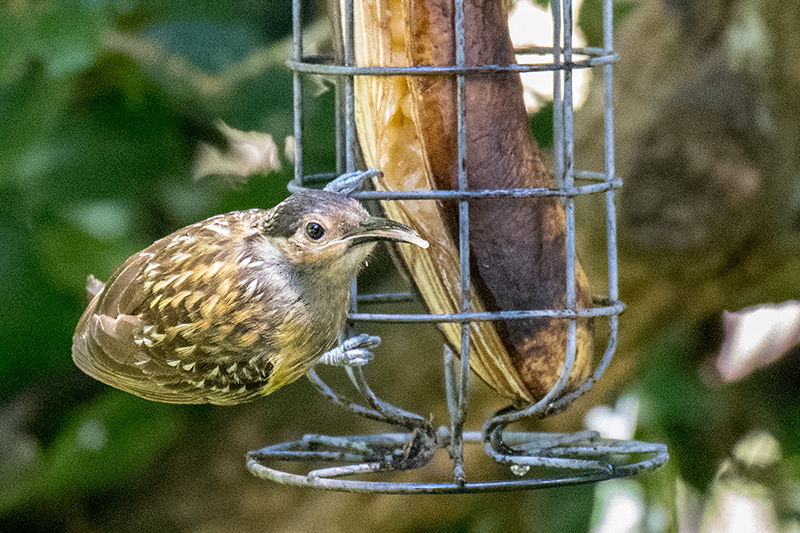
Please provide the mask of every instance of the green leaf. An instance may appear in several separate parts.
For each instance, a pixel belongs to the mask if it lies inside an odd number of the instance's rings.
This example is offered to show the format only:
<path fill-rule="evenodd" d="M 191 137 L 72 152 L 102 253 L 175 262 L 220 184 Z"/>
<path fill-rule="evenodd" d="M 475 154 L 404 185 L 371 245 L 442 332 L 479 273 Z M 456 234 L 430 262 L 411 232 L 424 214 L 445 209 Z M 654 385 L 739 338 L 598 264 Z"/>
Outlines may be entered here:
<path fill-rule="evenodd" d="M 531 117 L 530 122 L 531 130 L 535 139 L 541 148 L 549 148 L 553 146 L 553 138 L 554 134 L 553 121 L 554 106 L 551 100 L 544 105 Z"/>

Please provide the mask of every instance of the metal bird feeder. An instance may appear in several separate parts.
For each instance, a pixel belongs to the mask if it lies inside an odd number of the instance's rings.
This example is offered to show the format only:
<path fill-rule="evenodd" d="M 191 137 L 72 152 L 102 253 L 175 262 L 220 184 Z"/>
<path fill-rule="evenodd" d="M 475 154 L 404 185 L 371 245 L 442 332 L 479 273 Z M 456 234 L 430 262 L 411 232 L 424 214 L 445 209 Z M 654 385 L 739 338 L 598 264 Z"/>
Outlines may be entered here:
<path fill-rule="evenodd" d="M 256 476 L 285 484 L 358 492 L 411 493 L 458 493 L 517 490 L 588 483 L 631 475 L 660 467 L 669 457 L 664 444 L 606 439 L 591 431 L 568 434 L 533 433 L 505 431 L 506 426 L 528 417 L 541 417 L 564 408 L 599 379 L 612 359 L 617 344 L 619 315 L 625 309 L 618 292 L 615 195 L 621 183 L 614 170 L 612 64 L 619 59 L 612 46 L 612 1 L 603 0 L 603 48 L 574 48 L 572 42 L 572 0 L 553 0 L 554 44 L 551 48 L 526 48 L 526 52 L 551 56 L 551 62 L 528 64 L 464 66 L 464 1 L 455 0 L 456 65 L 449 67 L 409 67 L 354 66 L 354 0 L 344 0 L 341 8 L 344 24 L 344 59 L 338 64 L 331 59 L 304 55 L 300 0 L 293 0 L 293 57 L 287 63 L 294 76 L 295 177 L 289 188 L 305 187 L 329 180 L 339 173 L 355 171 L 359 151 L 354 106 L 354 79 L 358 76 L 455 76 L 457 87 L 459 190 L 363 191 L 351 194 L 356 198 L 387 201 L 408 200 L 429 201 L 454 200 L 459 203 L 459 255 L 462 287 L 469 286 L 469 202 L 473 198 L 557 196 L 562 199 L 566 215 L 566 280 L 575 280 L 575 198 L 584 195 L 604 195 L 606 210 L 608 277 L 608 298 L 587 309 L 578 307 L 568 284 L 566 308 L 470 313 L 467 293 L 462 291 L 462 312 L 441 314 L 400 314 L 359 312 L 358 303 L 387 302 L 413 298 L 413 294 L 358 294 L 354 283 L 349 322 L 460 323 L 462 336 L 460 360 L 448 349 L 444 349 L 445 390 L 451 425 L 434 428 L 426 417 L 400 409 L 378 398 L 369 387 L 360 368 L 347 369 L 352 383 L 363 397 L 361 404 L 338 394 L 311 371 L 308 378 L 331 402 L 362 416 L 401 427 L 404 432 L 336 437 L 306 434 L 301 440 L 268 446 L 248 454 L 247 467 Z M 467 190 L 464 84 L 467 77 L 500 72 L 553 72 L 555 174 L 557 188 Z M 481 431 L 465 431 L 470 375 L 470 323 L 474 321 L 527 319 L 534 317 L 556 317 L 569 323 L 565 360 L 558 380 L 545 397 L 520 410 L 507 408 L 486 420 Z M 303 174 L 303 77 L 308 74 L 335 75 L 337 82 L 337 173 L 309 176 Z M 573 169 L 573 70 L 590 68 L 601 70 L 604 83 L 604 121 L 605 167 L 604 172 L 584 172 Z M 609 338 L 603 355 L 581 387 L 565 395 L 564 391 L 576 356 L 576 320 L 589 316 L 608 320 Z M 464 473 L 464 448 L 481 445 L 489 458 L 511 470 L 505 479 L 473 480 Z M 423 467 L 438 451 L 447 451 L 452 462 L 452 476 L 437 482 L 405 482 L 387 473 Z M 296 474 L 274 466 L 289 460 L 307 464 L 328 461 L 337 465 Z M 380 472 L 389 477 L 384 481 L 374 479 Z"/>

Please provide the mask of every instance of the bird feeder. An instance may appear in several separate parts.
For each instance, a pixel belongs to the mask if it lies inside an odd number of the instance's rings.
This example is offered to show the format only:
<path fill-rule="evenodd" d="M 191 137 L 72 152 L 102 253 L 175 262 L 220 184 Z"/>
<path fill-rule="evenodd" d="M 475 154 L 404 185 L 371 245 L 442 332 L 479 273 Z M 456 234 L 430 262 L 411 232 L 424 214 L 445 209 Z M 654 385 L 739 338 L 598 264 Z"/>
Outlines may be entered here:
<path fill-rule="evenodd" d="M 436 323 L 445 334 L 443 366 L 449 425 L 434 427 L 427 418 L 387 403 L 373 392 L 359 367 L 347 371 L 362 399 L 355 402 L 336 392 L 311 371 L 308 378 L 331 402 L 359 415 L 395 426 L 399 431 L 372 435 L 338 436 L 306 435 L 301 440 L 271 445 L 248 454 L 247 467 L 256 476 L 281 483 L 345 491 L 399 493 L 455 493 L 516 490 L 594 482 L 631 475 L 661 466 L 668 458 L 664 444 L 606 439 L 591 430 L 572 434 L 537 433 L 505 430 L 509 425 L 526 418 L 540 418 L 562 410 L 594 385 L 610 363 L 617 345 L 619 317 L 624 308 L 618 292 L 615 197 L 621 182 L 614 169 L 612 66 L 619 59 L 612 46 L 612 1 L 603 0 L 603 48 L 573 47 L 571 0 L 552 1 L 553 45 L 525 49 L 550 60 L 522 65 L 509 57 L 501 34 L 498 47 L 475 45 L 475 27 L 492 34 L 491 20 L 508 17 L 502 2 L 477 8 L 471 0 L 453 0 L 434 9 L 419 0 L 343 0 L 332 4 L 334 33 L 338 45 L 336 59 L 304 55 L 300 0 L 293 0 L 293 56 L 287 63 L 294 76 L 295 177 L 289 188 L 309 187 L 342 174 L 373 179 L 374 190 L 353 192 L 352 197 L 379 201 L 390 217 L 420 230 L 435 250 L 436 235 L 444 243 L 437 258 L 416 256 L 404 258 L 430 312 L 415 314 L 364 313 L 357 304 L 415 297 L 410 294 L 359 294 L 354 283 L 349 320 L 367 326 L 371 322 Z M 488 84 L 486 94 L 505 83 L 517 84 L 520 72 L 553 72 L 554 179 L 538 168 L 539 181 L 513 181 L 512 173 L 498 167 L 496 187 L 473 163 L 480 136 L 473 115 L 497 113 L 488 102 L 483 110 L 479 82 Z M 493 201 L 509 206 L 526 201 L 534 214 L 521 225 L 541 232 L 545 222 L 553 224 L 555 246 L 559 267 L 550 280 L 529 276 L 559 291 L 551 306 L 504 306 L 505 296 L 492 286 L 491 273 L 476 268 L 476 239 L 484 229 L 478 212 Z M 303 173 L 303 77 L 316 74 L 336 77 L 337 170 L 328 174 L 308 176 Z M 581 171 L 573 167 L 573 71 L 590 68 L 603 73 L 605 166 L 602 172 Z M 608 297 L 592 300 L 576 255 L 575 198 L 585 195 L 604 196 L 607 245 Z M 423 148 L 434 139 L 450 151 L 452 160 L 439 156 L 416 162 L 412 153 L 394 158 L 381 148 L 380 114 L 411 113 L 408 102 L 438 96 L 443 103 L 438 115 L 424 118 L 425 124 L 445 123 L 413 138 L 395 140 L 402 149 L 417 141 Z M 484 421 L 481 431 L 466 431 L 470 380 L 473 370 L 513 404 Z M 438 452 L 449 454 L 453 474 L 440 481 L 400 481 L 389 473 L 423 468 Z M 505 467 L 505 477 L 474 479 L 465 465 L 466 446 L 482 446 L 489 460 Z M 607 322 L 608 338 L 602 357 L 592 358 L 591 323 Z M 277 468 L 288 460 L 303 465 L 327 461 L 334 465 L 298 473 Z M 522 346 L 549 361 L 544 371 L 535 356 L 529 364 L 503 363 L 503 357 L 516 361 L 526 354 Z M 549 342 L 534 342 L 524 336 L 530 331 L 549 330 Z M 446 277 L 440 259 L 452 255 L 452 279 Z M 479 304 L 480 286 L 493 291 L 490 304 Z M 499 139 L 500 149 L 517 150 L 514 139 Z M 443 272 L 436 282 L 423 281 L 426 272 Z M 361 156 L 374 168 L 358 175 Z M 433 217 L 441 227 L 424 234 Z M 509 103 L 501 88 L 494 102 Z M 449 185 L 430 177 L 449 175 Z M 485 57 L 475 49 L 494 50 Z M 503 323 L 499 333 L 491 329 Z"/>

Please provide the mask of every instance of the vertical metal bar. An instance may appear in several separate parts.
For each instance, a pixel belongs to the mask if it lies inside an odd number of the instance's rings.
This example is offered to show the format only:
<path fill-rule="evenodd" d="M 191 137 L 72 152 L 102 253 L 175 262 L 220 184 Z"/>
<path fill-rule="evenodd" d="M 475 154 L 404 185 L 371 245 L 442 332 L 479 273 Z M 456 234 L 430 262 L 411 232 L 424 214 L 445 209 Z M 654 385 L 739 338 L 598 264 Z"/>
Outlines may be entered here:
<path fill-rule="evenodd" d="M 354 79 L 354 75 L 345 76 L 344 91 L 344 106 L 345 118 L 344 122 L 345 168 L 345 172 L 351 172 L 355 170 L 355 144 L 357 140 L 355 128 Z M 354 12 L 354 0 L 345 0 L 343 42 L 345 66 L 353 66 L 355 62 L 355 35 Z M 357 282 L 354 278 L 350 287 L 350 313 L 357 313 Z M 353 330 L 351 323 L 346 328 L 346 334 L 352 334 Z"/>
<path fill-rule="evenodd" d="M 463 465 L 463 427 L 466 420 L 469 388 L 470 366 L 470 322 L 466 321 L 461 323 L 461 364 L 457 414 L 452 419 L 452 446 L 455 482 L 462 486 L 466 483 Z M 456 102 L 457 108 L 457 131 L 458 185 L 460 191 L 466 191 L 468 187 L 467 171 L 466 120 L 466 93 L 465 78 L 462 73 L 456 76 L 457 88 Z M 459 234 L 461 301 L 461 312 L 469 312 L 470 277 L 469 260 L 469 205 L 466 197 L 459 200 Z M 464 10 L 463 0 L 455 0 L 454 28 L 456 51 L 456 66 L 465 66 Z"/>
<path fill-rule="evenodd" d="M 615 176 L 615 159 L 613 109 L 613 66 L 611 62 L 603 66 L 604 84 L 604 103 L 605 167 L 606 181 L 612 181 Z M 609 296 L 612 303 L 619 299 L 617 268 L 617 227 L 615 198 L 616 194 L 615 189 L 609 189 L 606 193 L 607 228 L 609 279 Z M 603 17 L 604 55 L 613 54 L 613 21 L 612 0 L 603 0 Z"/>
<path fill-rule="evenodd" d="M 605 193 L 606 207 L 608 278 L 609 288 L 609 298 L 612 303 L 617 302 L 619 298 L 618 273 L 616 198 L 616 193 L 614 189 L 610 189 Z M 612 63 L 603 66 L 604 86 L 604 116 L 605 170 L 606 180 L 610 181 L 615 178 L 614 128 L 613 121 L 613 88 Z M 609 315 L 609 339 L 606 353 L 594 373 L 594 379 L 599 379 L 610 362 L 617 344 L 619 321 L 619 315 Z M 613 17 L 612 0 L 603 0 L 603 47 L 605 56 L 613 53 Z"/>
<path fill-rule="evenodd" d="M 355 170 L 355 143 L 357 142 L 355 121 L 354 100 L 354 76 L 346 76 L 345 83 L 345 124 L 346 172 L 351 172 Z M 355 62 L 355 39 L 354 16 L 354 0 L 345 0 L 345 8 L 344 12 L 345 24 L 343 39 L 344 43 L 344 56 L 345 66 L 354 66 Z"/>
<path fill-rule="evenodd" d="M 445 388 L 448 410 L 451 415 L 451 423 L 454 419 L 453 414 L 458 411 L 457 390 L 457 383 L 455 367 L 455 355 L 449 346 L 445 344 L 443 352 L 444 360 L 444 374 Z"/>
<path fill-rule="evenodd" d="M 564 137 L 563 124 L 563 108 L 562 75 L 561 69 L 554 69 L 553 74 L 553 129 L 554 171 L 558 186 L 564 188 L 564 167 L 563 163 L 564 151 L 563 141 Z M 552 0 L 551 5 L 553 24 L 553 64 L 560 65 L 562 61 L 562 48 L 561 44 L 562 32 L 561 3 L 556 0 Z"/>
<path fill-rule="evenodd" d="M 563 0 L 562 9 L 564 44 L 564 62 L 566 67 L 563 72 L 564 78 L 564 99 L 563 104 L 564 116 L 564 181 L 565 187 L 574 187 L 574 146 L 573 123 L 573 72 L 571 67 L 572 57 L 572 0 Z M 566 261 L 566 308 L 572 310 L 576 309 L 575 262 L 575 198 L 568 195 L 565 199 L 566 229 L 565 255 Z M 569 318 L 568 323 L 566 354 L 563 372 L 568 378 L 574 363 L 576 348 L 576 337 L 577 331 L 575 318 Z"/>
<path fill-rule="evenodd" d="M 298 70 L 294 70 L 293 75 L 293 120 L 294 140 L 295 144 L 294 149 L 294 181 L 297 186 L 303 186 L 303 153 L 302 130 L 302 93 L 301 74 Z M 302 22 L 301 19 L 301 4 L 300 0 L 292 0 L 293 32 L 293 57 L 294 61 L 302 61 L 303 57 Z"/>
<path fill-rule="evenodd" d="M 337 76 L 335 84 L 335 134 L 336 174 L 340 175 L 345 173 L 346 163 L 346 151 L 345 124 L 346 120 L 345 115 L 345 104 L 344 93 L 345 77 Z M 336 21 L 336 23 L 341 23 L 341 21 Z"/>
<path fill-rule="evenodd" d="M 574 187 L 574 146 L 573 123 L 573 72 L 569 65 L 572 60 L 572 31 L 571 0 L 563 0 L 564 63 L 568 66 L 564 69 L 564 92 L 563 111 L 564 133 L 564 156 L 563 158 L 565 187 Z M 567 214 L 566 240 L 567 270 L 567 308 L 573 308 L 575 304 L 575 271 L 574 266 L 575 242 L 574 219 L 574 196 L 565 196 L 565 206 Z"/>
<path fill-rule="evenodd" d="M 335 169 L 337 175 L 344 174 L 346 166 L 345 107 L 344 88 L 347 76 L 338 74 L 335 78 L 334 112 L 335 150 Z M 335 0 L 328 4 L 332 28 L 332 37 L 341 41 L 334 44 L 336 64 L 344 66 L 345 40 L 343 21 L 345 15 L 342 10 L 342 5 L 339 0 Z"/>

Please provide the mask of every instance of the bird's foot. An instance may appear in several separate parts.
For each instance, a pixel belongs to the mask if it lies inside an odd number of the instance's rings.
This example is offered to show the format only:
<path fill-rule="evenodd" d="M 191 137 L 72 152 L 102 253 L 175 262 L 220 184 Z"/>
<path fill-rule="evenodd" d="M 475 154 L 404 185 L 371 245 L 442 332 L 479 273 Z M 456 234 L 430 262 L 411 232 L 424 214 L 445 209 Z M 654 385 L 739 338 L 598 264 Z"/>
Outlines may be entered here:
<path fill-rule="evenodd" d="M 348 338 L 340 345 L 335 348 L 324 353 L 319 360 L 319 363 L 334 366 L 361 366 L 373 359 L 374 355 L 371 350 L 377 347 L 381 341 L 380 337 L 362 334 L 355 337 Z"/>
<path fill-rule="evenodd" d="M 365 171 L 356 171 L 343 174 L 339 176 L 324 187 L 325 190 L 345 195 L 348 195 L 361 187 L 364 181 L 368 179 L 379 175 L 380 171 L 376 169 L 369 169 Z"/>

